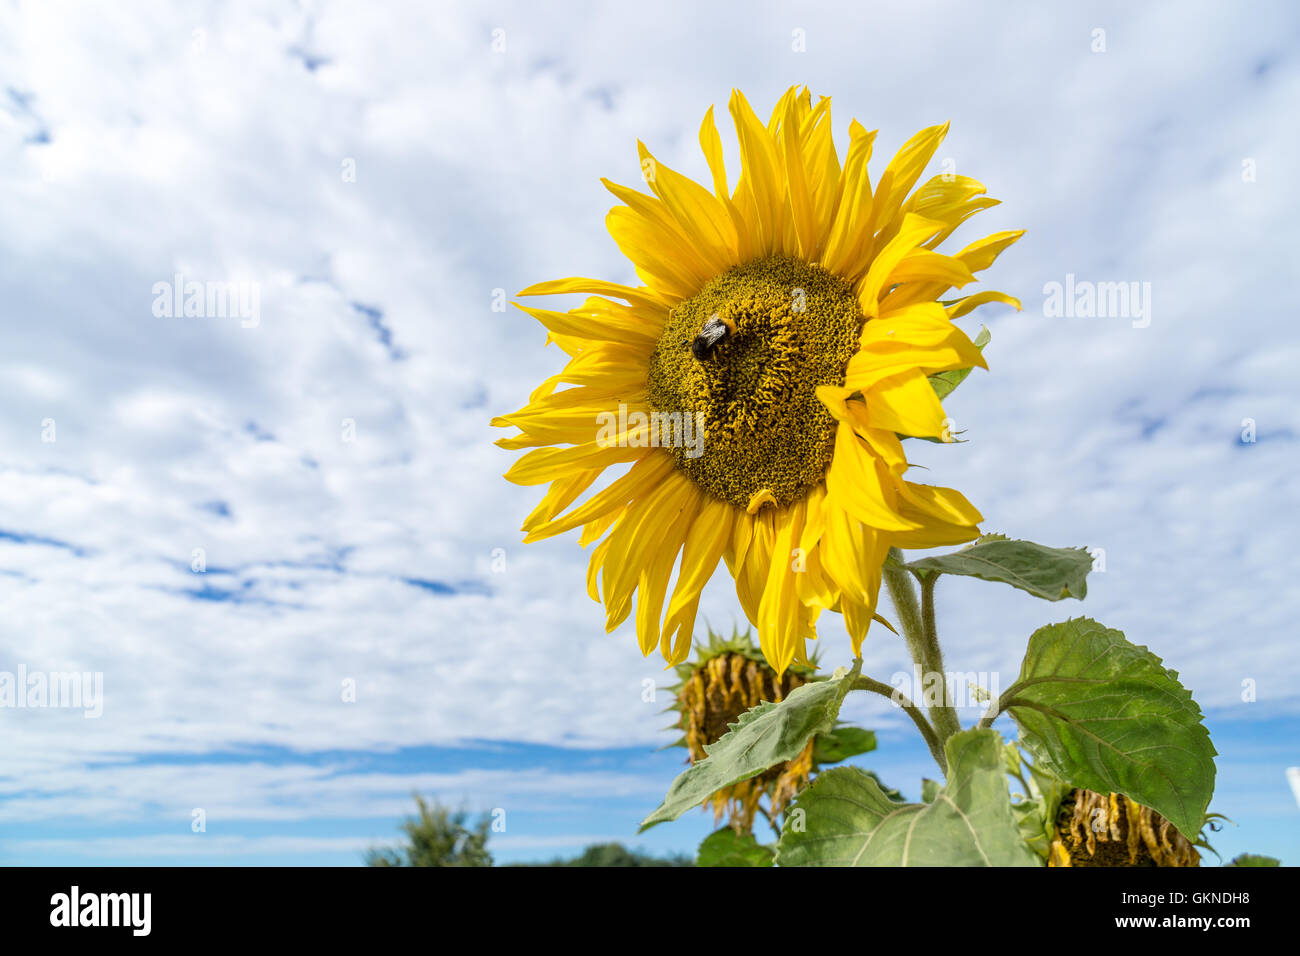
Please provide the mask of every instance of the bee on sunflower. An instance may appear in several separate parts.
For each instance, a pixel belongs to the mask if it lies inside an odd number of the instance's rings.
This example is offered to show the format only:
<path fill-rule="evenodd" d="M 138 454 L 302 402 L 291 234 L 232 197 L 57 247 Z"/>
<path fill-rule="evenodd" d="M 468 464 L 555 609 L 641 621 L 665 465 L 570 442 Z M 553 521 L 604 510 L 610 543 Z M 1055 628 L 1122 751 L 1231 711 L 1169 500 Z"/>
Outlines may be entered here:
<path fill-rule="evenodd" d="M 830 99 L 791 87 L 763 124 L 740 92 L 733 91 L 728 107 L 738 136 L 741 171 L 731 187 L 711 107 L 698 135 L 712 181 L 711 190 L 662 165 L 638 142 L 648 194 L 605 181 L 619 202 L 605 219 L 610 235 L 636 268 L 638 287 L 583 277 L 528 286 L 520 296 L 584 293 L 582 305 L 565 312 L 522 306 L 570 358 L 561 371 L 538 386 L 525 406 L 493 421 L 519 430 L 498 445 L 527 452 L 505 474 L 512 483 L 550 486 L 522 527 L 528 543 L 580 528 L 579 544 L 592 549 L 587 575 L 588 593 L 605 607 L 607 632 L 633 614 L 643 655 L 658 647 L 671 666 L 688 657 L 701 593 L 720 563 L 726 563 L 747 619 L 757 628 L 762 654 L 778 675 L 808 663 L 807 645 L 822 610 L 841 613 L 856 657 L 876 612 L 883 563 L 890 548 L 926 548 L 967 542 L 979 536 L 980 514 L 958 490 L 911 482 L 901 436 L 952 441 L 931 375 L 986 365 L 978 348 L 953 321 L 986 302 L 1020 303 L 997 291 L 940 300 L 951 288 L 963 289 L 1022 233 L 996 232 L 949 255 L 936 250 L 968 217 L 997 203 L 975 179 L 945 173 L 912 190 L 947 131 L 947 124 L 921 130 L 899 150 L 873 186 L 867 169 L 876 135 L 854 121 L 842 165 L 831 135 Z M 625 464 L 626 472 L 577 503 L 607 470 Z M 678 441 L 694 421 L 703 424 L 699 442 Z"/>

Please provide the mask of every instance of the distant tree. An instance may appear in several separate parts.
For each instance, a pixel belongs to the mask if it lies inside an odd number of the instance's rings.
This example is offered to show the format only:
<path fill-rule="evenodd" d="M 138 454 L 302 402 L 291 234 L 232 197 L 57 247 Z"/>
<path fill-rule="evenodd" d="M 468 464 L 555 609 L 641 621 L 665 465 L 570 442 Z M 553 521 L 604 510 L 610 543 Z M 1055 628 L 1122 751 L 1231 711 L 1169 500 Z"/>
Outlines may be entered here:
<path fill-rule="evenodd" d="M 693 860 L 685 856 L 655 857 L 639 851 L 630 850 L 618 842 L 590 845 L 577 857 L 569 860 L 557 859 L 550 862 L 515 864 L 519 866 L 544 867 L 687 867 L 694 866 Z"/>
<path fill-rule="evenodd" d="M 397 867 L 490 867 L 494 863 L 486 847 L 491 821 L 486 814 L 470 828 L 467 812 L 451 810 L 435 802 L 427 802 L 416 793 L 418 816 L 409 818 L 400 826 L 407 839 L 406 845 L 395 848 L 377 848 L 366 852 L 365 861 L 368 866 Z"/>
<path fill-rule="evenodd" d="M 607 843 L 588 846 L 580 856 L 563 865 L 577 867 L 666 867 L 693 866 L 694 862 L 687 857 L 679 856 L 664 858 L 655 857 L 639 851 L 629 850 L 620 843 Z"/>

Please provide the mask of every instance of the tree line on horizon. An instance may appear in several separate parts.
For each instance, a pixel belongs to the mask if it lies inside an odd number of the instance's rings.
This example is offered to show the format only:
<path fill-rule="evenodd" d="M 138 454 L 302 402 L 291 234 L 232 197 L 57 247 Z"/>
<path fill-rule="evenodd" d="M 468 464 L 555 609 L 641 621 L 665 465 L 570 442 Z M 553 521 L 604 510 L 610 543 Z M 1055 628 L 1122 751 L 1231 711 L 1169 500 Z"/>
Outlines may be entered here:
<path fill-rule="evenodd" d="M 365 853 L 365 864 L 374 867 L 489 867 L 495 864 L 487 845 L 491 829 L 491 817 L 485 814 L 472 822 L 468 812 L 449 808 L 436 801 L 427 800 L 416 794 L 417 814 L 406 819 L 400 827 L 405 839 L 397 846 L 371 849 Z M 693 859 L 680 855 L 657 857 L 615 842 L 590 845 L 576 857 L 569 859 L 557 858 L 550 861 L 502 864 L 519 867 L 663 867 L 694 866 Z"/>

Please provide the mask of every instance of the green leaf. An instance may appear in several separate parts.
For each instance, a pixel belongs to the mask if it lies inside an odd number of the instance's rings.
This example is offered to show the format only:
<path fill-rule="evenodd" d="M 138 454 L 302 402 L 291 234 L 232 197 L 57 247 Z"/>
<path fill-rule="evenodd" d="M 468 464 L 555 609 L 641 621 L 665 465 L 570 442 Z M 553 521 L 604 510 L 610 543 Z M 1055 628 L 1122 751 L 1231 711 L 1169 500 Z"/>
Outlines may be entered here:
<path fill-rule="evenodd" d="M 1162 814 L 1190 840 L 1197 839 L 1214 786 L 1216 753 L 1192 695 L 1148 648 L 1129 643 L 1123 634 L 1086 617 L 1042 627 L 1032 635 L 1018 680 L 1003 694 L 998 706 L 1009 713 L 1020 728 L 1020 744 L 1033 755 L 1036 768 L 1072 785 L 1104 793 L 1117 791 Z"/>
<path fill-rule="evenodd" d="M 861 663 L 859 659 L 844 677 L 808 683 L 797 688 L 781 703 L 764 702 L 744 713 L 723 737 L 705 748 L 707 756 L 676 778 L 662 804 L 641 823 L 642 831 L 656 824 L 675 819 L 688 810 L 699 805 L 716 791 L 757 775 L 770 767 L 796 757 L 813 735 L 828 733 L 833 729 L 841 704 L 859 674 Z"/>
<path fill-rule="evenodd" d="M 1032 764 L 1024 761 L 1016 742 L 1008 741 L 1004 748 L 1007 772 L 1016 777 L 1028 791 L 1017 800 L 1013 794 L 1012 810 L 1023 838 L 1038 855 L 1046 861 L 1049 857 L 1051 844 L 1056 835 L 1056 824 L 1061 805 L 1072 789 L 1070 785 L 1040 770 Z"/>
<path fill-rule="evenodd" d="M 898 790 L 884 783 L 878 774 L 872 770 L 866 770 L 865 772 L 877 785 L 889 800 L 894 803 L 903 804 L 907 802 L 902 793 Z"/>
<path fill-rule="evenodd" d="M 1022 838 L 1044 861 L 1049 857 L 1051 844 L 1056 835 L 1056 823 L 1062 803 L 1073 788 L 1051 776 L 1035 773 L 1029 780 L 1035 785 L 1036 793 L 1011 804 Z"/>
<path fill-rule="evenodd" d="M 1277 867 L 1281 866 L 1279 859 L 1266 856 L 1251 854 L 1241 854 L 1228 863 L 1223 865 L 1230 867 Z"/>
<path fill-rule="evenodd" d="M 922 778 L 922 801 L 928 804 L 933 803 L 941 791 L 942 785 L 938 782 L 929 778 Z"/>
<path fill-rule="evenodd" d="M 699 847 L 696 866 L 703 867 L 773 867 L 774 851 L 772 847 L 760 844 L 751 833 L 738 833 L 729 826 L 716 831 L 705 838 Z"/>
<path fill-rule="evenodd" d="M 876 746 L 876 737 L 873 731 L 851 726 L 840 726 L 825 734 L 819 734 L 816 739 L 813 758 L 815 765 L 827 765 L 837 763 L 854 756 L 874 750 Z"/>
<path fill-rule="evenodd" d="M 973 366 L 962 369 L 951 370 L 933 374 L 928 377 L 933 389 L 940 400 L 946 398 L 972 372 Z M 973 343 L 981 352 L 991 339 L 991 335 L 987 327 L 983 327 Z"/>
<path fill-rule="evenodd" d="M 777 863 L 782 866 L 1036 866 L 1042 863 L 1020 837 L 1012 813 L 999 734 L 986 728 L 956 733 L 946 743 L 949 779 L 930 804 L 898 804 L 889 800 L 872 777 L 855 766 L 833 768 L 819 775 L 788 812 L 777 852 Z"/>
<path fill-rule="evenodd" d="M 1021 540 L 1006 540 L 996 534 L 982 538 L 967 548 L 950 554 L 925 558 L 905 565 L 908 569 L 923 574 L 934 572 L 979 577 L 984 580 L 1006 583 L 1041 598 L 1056 601 L 1067 597 L 1084 598 L 1086 594 L 1086 577 L 1093 565 L 1092 555 L 1085 548 L 1052 548 Z"/>

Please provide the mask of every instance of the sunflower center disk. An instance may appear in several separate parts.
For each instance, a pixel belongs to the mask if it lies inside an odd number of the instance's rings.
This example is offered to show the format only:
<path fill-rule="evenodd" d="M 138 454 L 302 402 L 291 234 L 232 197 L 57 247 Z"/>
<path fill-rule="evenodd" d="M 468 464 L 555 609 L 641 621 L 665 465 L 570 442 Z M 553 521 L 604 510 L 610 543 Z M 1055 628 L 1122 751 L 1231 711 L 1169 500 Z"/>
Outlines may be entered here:
<path fill-rule="evenodd" d="M 835 421 L 814 394 L 820 385 L 843 385 L 846 365 L 856 351 L 863 320 L 850 284 L 823 269 L 792 258 L 776 256 L 745 263 L 711 280 L 698 294 L 674 307 L 652 356 L 647 384 L 650 405 L 661 414 L 685 413 L 704 424 L 702 454 L 684 446 L 670 448 L 678 468 L 710 494 L 745 509 L 758 491 L 767 490 L 780 508 L 799 500 L 823 477 L 832 455 Z"/>

